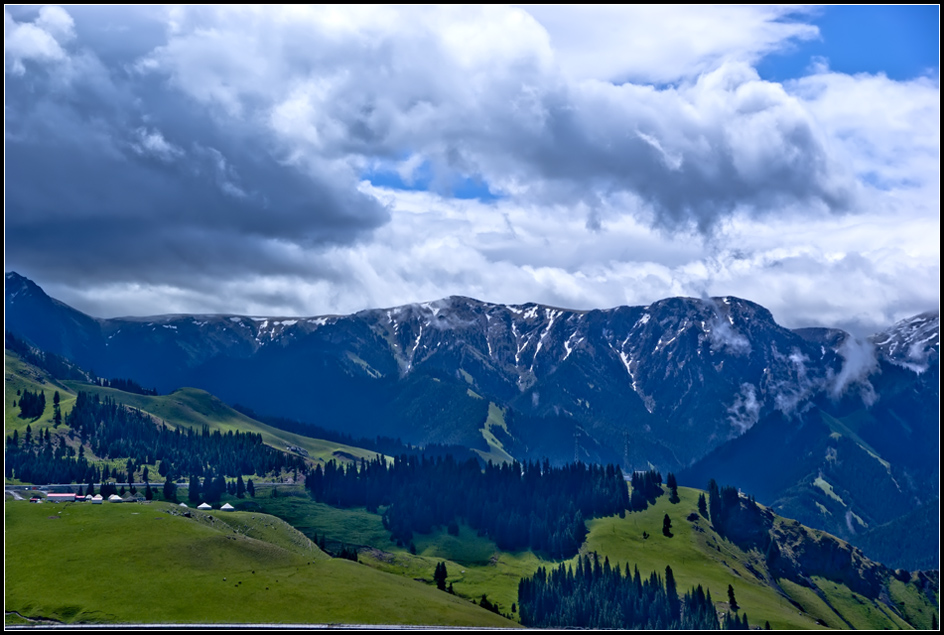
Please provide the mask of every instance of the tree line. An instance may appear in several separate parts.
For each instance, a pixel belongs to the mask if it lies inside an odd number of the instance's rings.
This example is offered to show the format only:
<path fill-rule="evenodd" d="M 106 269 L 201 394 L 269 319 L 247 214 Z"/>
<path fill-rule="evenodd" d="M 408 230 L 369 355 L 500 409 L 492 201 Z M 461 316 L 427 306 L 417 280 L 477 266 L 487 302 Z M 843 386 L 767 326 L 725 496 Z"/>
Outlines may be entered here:
<path fill-rule="evenodd" d="M 158 396 L 158 391 L 154 388 L 148 389 L 143 387 L 132 379 L 126 379 L 116 378 L 111 380 L 103 379 L 99 380 L 102 386 L 140 395 L 149 396 Z"/>
<path fill-rule="evenodd" d="M 721 628 L 749 629 L 746 613 L 740 616 L 729 614 L 719 621 L 710 593 L 699 585 L 680 597 L 671 567 L 666 566 L 664 579 L 654 572 L 646 579 L 642 578 L 637 567 L 631 572 L 627 563 L 624 569 L 611 565 L 607 557 L 601 562 L 597 553 L 579 557 L 575 567 L 561 565 L 549 571 L 542 567 L 531 578 L 524 578 L 519 582 L 518 607 L 522 625 L 536 628 L 553 628 L 572 627 L 596 629 L 655 629 L 717 630 Z"/>
<path fill-rule="evenodd" d="M 68 444 L 64 436 L 50 438 L 47 430 L 34 439 L 28 431 L 21 443 L 17 434 L 6 439 L 5 476 L 36 484 L 102 482 L 107 465 L 100 468 L 84 456 L 86 446 L 100 459 L 128 458 L 133 465 L 159 464 L 159 473 L 167 479 L 186 474 L 199 477 L 236 476 L 244 474 L 265 474 L 296 470 L 305 473 L 305 462 L 299 457 L 281 452 L 264 444 L 260 434 L 251 433 L 210 431 L 205 426 L 201 432 L 190 428 L 170 430 L 165 424 L 158 425 L 147 413 L 122 405 L 107 397 L 80 392 L 72 410 L 64 419 L 70 428 L 69 437 L 78 441 L 78 450 Z"/>
<path fill-rule="evenodd" d="M 628 488 L 618 467 L 575 463 L 558 468 L 551 467 L 548 461 L 522 463 L 487 464 L 484 469 L 473 459 L 458 463 L 451 456 L 431 458 L 402 455 L 389 464 L 380 457 L 344 467 L 332 462 L 315 468 L 305 480 L 314 500 L 338 507 L 362 506 L 375 513 L 383 506 L 382 520 L 394 540 L 403 545 L 410 544 L 414 533 L 428 533 L 438 526 L 446 527 L 450 533 L 458 534 L 458 522 L 463 521 L 482 535 L 491 538 L 501 550 L 512 551 L 530 548 L 556 559 L 569 558 L 576 554 L 586 535 L 585 519 L 624 513 L 629 504 Z"/>
<path fill-rule="evenodd" d="M 313 438 L 322 439 L 360 448 L 389 456 L 398 456 L 402 454 L 414 456 L 443 457 L 450 455 L 454 457 L 476 457 L 472 450 L 464 445 L 431 443 L 421 446 L 405 443 L 399 438 L 394 438 L 378 435 L 373 438 L 363 437 L 356 437 L 340 431 L 324 428 L 316 424 L 308 423 L 284 417 L 259 414 L 251 408 L 238 404 L 232 404 L 233 409 L 253 419 L 267 424 L 278 429 Z"/>

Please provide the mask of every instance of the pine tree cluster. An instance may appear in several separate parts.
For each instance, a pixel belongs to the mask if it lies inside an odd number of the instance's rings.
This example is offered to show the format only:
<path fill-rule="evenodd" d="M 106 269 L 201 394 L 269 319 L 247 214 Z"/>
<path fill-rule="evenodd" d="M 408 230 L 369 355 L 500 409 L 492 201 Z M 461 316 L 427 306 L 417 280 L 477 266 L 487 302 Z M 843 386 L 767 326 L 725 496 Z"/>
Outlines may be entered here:
<path fill-rule="evenodd" d="M 158 395 L 157 389 L 146 389 L 131 379 L 119 379 L 103 380 L 101 385 L 126 392 L 148 396 L 154 396 Z"/>
<path fill-rule="evenodd" d="M 381 458 L 343 467 L 331 462 L 322 468 L 318 465 L 305 481 L 314 500 L 340 507 L 364 506 L 375 513 L 383 505 L 383 524 L 400 544 L 409 544 L 414 533 L 429 533 L 435 526 L 449 526 L 461 519 L 474 529 L 494 540 L 500 549 L 510 551 L 531 548 L 557 558 L 567 558 L 575 555 L 586 535 L 585 520 L 597 516 L 612 515 L 626 509 L 629 504 L 627 486 L 618 467 L 593 466 L 577 463 L 553 469 L 548 462 L 520 464 L 516 462 L 498 465 L 487 464 L 484 469 L 473 459 L 460 463 L 450 457 L 434 459 L 403 455 L 389 465 Z"/>
<path fill-rule="evenodd" d="M 80 392 L 72 410 L 64 419 L 72 434 L 78 436 L 81 444 L 78 452 L 57 437 L 50 440 L 48 429 L 35 440 L 28 436 L 20 444 L 19 439 L 7 437 L 5 464 L 5 476 L 10 479 L 15 474 L 20 481 L 38 484 L 103 482 L 109 480 L 104 469 L 100 470 L 84 456 L 84 447 L 88 446 L 101 459 L 129 458 L 138 465 L 160 462 L 160 474 L 193 474 L 197 476 L 237 476 L 243 474 L 265 474 L 295 469 L 305 471 L 303 459 L 276 450 L 263 444 L 261 435 L 251 433 L 210 431 L 205 427 L 201 433 L 189 428 L 172 430 L 163 425 L 157 425 L 149 415 L 138 410 L 118 404 L 114 400 Z"/>
<path fill-rule="evenodd" d="M 653 504 L 657 498 L 663 494 L 661 473 L 655 470 L 651 470 L 644 472 L 634 472 L 631 478 L 632 494 L 629 507 L 632 511 L 641 511 L 646 509 L 649 504 Z"/>
<path fill-rule="evenodd" d="M 601 564 L 597 553 L 579 557 L 575 569 L 561 564 L 554 570 L 539 569 L 533 577 L 519 581 L 518 607 L 522 625 L 536 628 L 651 629 L 718 630 L 721 626 L 710 595 L 699 585 L 679 598 L 672 568 L 667 566 L 664 580 L 654 572 L 646 579 L 642 579 L 637 567 L 631 574 L 628 563 L 623 571 L 617 566 L 611 566 L 607 557 Z"/>
<path fill-rule="evenodd" d="M 35 394 L 26 388 L 19 397 L 19 417 L 25 419 L 37 419 L 42 416 L 46 405 L 45 393 L 39 389 Z"/>

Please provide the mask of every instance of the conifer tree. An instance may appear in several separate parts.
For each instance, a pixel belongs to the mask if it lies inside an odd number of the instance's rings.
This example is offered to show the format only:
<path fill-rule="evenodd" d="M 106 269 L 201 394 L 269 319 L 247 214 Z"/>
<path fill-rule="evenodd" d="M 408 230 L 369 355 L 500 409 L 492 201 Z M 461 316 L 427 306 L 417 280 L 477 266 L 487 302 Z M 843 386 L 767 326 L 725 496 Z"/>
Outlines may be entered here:
<path fill-rule="evenodd" d="M 54 396 L 54 427 L 58 428 L 62 421 L 62 416 L 60 406 L 60 395 L 58 391 L 55 391 Z"/>
<path fill-rule="evenodd" d="M 668 564 L 665 569 L 665 586 L 667 598 L 672 619 L 676 620 L 680 618 L 680 603 L 673 571 Z"/>
<path fill-rule="evenodd" d="M 436 566 L 434 574 L 434 579 L 436 583 L 438 589 L 444 591 L 446 590 L 446 582 L 447 574 L 446 567 L 444 562 L 439 562 Z"/>
<path fill-rule="evenodd" d="M 714 479 L 710 479 L 708 486 L 708 503 L 710 519 L 711 523 L 716 529 L 720 529 L 721 525 L 721 497 L 719 487 Z"/>
<path fill-rule="evenodd" d="M 740 607 L 737 603 L 733 586 L 729 584 L 727 590 L 729 605 L 732 611 L 738 611 Z"/>
<path fill-rule="evenodd" d="M 679 503 L 680 501 L 677 488 L 678 488 L 677 481 L 674 473 L 668 473 L 666 483 L 670 490 L 670 497 L 669 499 L 670 503 L 675 504 Z"/>
<path fill-rule="evenodd" d="M 193 503 L 197 503 L 200 502 L 201 488 L 200 480 L 198 476 L 191 473 L 188 484 L 188 500 Z"/>
<path fill-rule="evenodd" d="M 163 497 L 165 501 L 173 502 L 177 502 L 176 489 L 176 485 L 169 476 L 165 481 L 163 488 Z"/>

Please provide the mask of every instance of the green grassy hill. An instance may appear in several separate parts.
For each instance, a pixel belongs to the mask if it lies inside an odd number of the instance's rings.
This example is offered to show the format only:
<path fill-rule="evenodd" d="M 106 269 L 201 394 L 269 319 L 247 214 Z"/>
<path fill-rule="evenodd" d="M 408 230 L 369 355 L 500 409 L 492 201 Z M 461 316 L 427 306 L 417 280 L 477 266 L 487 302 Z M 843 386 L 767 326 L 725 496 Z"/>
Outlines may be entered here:
<path fill-rule="evenodd" d="M 588 521 L 589 534 L 580 554 L 596 552 L 612 564 L 637 566 L 644 578 L 653 572 L 664 576 L 666 564 L 671 566 L 681 593 L 698 584 L 710 591 L 720 613 L 728 610 L 727 586 L 732 585 L 742 613 L 746 611 L 752 626 L 763 626 L 768 620 L 774 629 L 858 628 L 891 629 L 929 628 L 936 604 L 910 584 L 886 577 L 881 592 L 873 598 L 852 591 L 846 583 L 812 575 L 797 583 L 768 568 L 765 554 L 756 549 L 746 551 L 717 533 L 697 511 L 698 489 L 679 488 L 680 502 L 672 505 L 664 495 L 646 510 Z M 337 509 L 307 499 L 299 489 L 298 496 L 273 498 L 263 495 L 247 503 L 282 518 L 311 537 L 324 535 L 330 544 L 358 545 L 360 561 L 379 570 L 432 583 L 434 569 L 439 562 L 446 562 L 448 577 L 458 595 L 477 600 L 484 593 L 506 613 L 517 600 L 518 581 L 541 567 L 557 567 L 559 562 L 547 560 L 529 551 L 511 553 L 499 551 L 493 542 L 462 525 L 459 536 L 451 536 L 443 529 L 414 537 L 416 554 L 393 544 L 378 515 L 359 509 Z M 776 531 L 802 542 L 825 542 L 840 549 L 849 548 L 843 541 L 774 516 Z M 664 515 L 670 516 L 672 538 L 662 535 Z M 878 566 L 866 561 L 865 566 Z"/>
<path fill-rule="evenodd" d="M 340 559 L 331 559 L 287 524 L 270 516 L 252 512 L 204 513 L 163 503 L 137 504 L 31 504 L 20 501 L 5 502 L 5 603 L 8 624 L 44 620 L 68 623 L 142 623 L 427 624 L 488 627 L 514 626 L 511 622 L 463 600 L 426 585 Z"/>
<path fill-rule="evenodd" d="M 55 435 L 64 436 L 69 430 L 64 424 L 54 429 L 53 414 L 53 395 L 59 391 L 63 418 L 71 410 L 78 392 L 82 391 L 109 397 L 118 402 L 147 412 L 171 428 L 192 428 L 198 431 L 206 427 L 212 432 L 218 430 L 224 433 L 229 431 L 252 432 L 261 435 L 264 443 L 282 451 L 290 446 L 305 450 L 309 459 L 316 462 L 335 460 L 342 463 L 363 458 L 374 458 L 378 453 L 350 445 L 308 437 L 284 431 L 255 420 L 234 410 L 209 393 L 194 388 L 182 388 L 168 395 L 146 396 L 73 380 L 57 381 L 45 371 L 24 361 L 16 354 L 5 350 L 4 410 L 5 434 L 11 436 L 15 430 L 22 439 L 29 425 L 34 434 L 46 429 Z M 46 409 L 39 419 L 23 419 L 18 416 L 19 409 L 13 405 L 18 399 L 18 390 L 43 391 L 46 397 Z M 150 465 L 151 482 L 160 482 L 155 465 Z M 112 467 L 122 467 L 124 460 L 108 461 Z M 86 455 L 95 460 L 94 456 L 87 446 Z M 66 443 L 76 446 L 75 440 L 69 439 Z"/>
<path fill-rule="evenodd" d="M 223 498 L 242 510 L 231 514 L 197 512 L 157 502 L 146 505 L 37 505 L 6 501 L 6 598 L 8 623 L 18 622 L 17 614 L 65 622 L 334 623 L 383 623 L 497 626 L 512 624 L 470 604 L 485 595 L 507 615 L 517 600 L 518 582 L 541 568 L 560 564 L 529 551 L 507 553 L 463 524 L 457 537 L 441 529 L 414 538 L 413 549 L 393 544 L 378 515 L 362 509 L 338 509 L 312 501 L 300 487 L 280 487 L 277 498 L 268 487 L 260 487 L 254 499 Z M 720 535 L 697 511 L 698 489 L 679 488 L 680 502 L 672 505 L 664 495 L 644 511 L 591 520 L 581 554 L 596 552 L 612 564 L 637 566 L 644 577 L 671 566 L 681 593 L 699 583 L 710 590 L 719 612 L 727 611 L 728 584 L 754 627 L 769 623 L 774 628 L 931 628 L 931 615 L 937 615 L 937 579 L 893 573 L 854 554 L 845 542 L 770 514 L 770 531 L 782 554 L 775 568 L 761 548 L 745 549 Z M 348 460 L 375 455 L 367 450 L 284 432 L 238 413 L 207 392 L 186 388 L 161 396 L 144 396 L 72 381 L 60 382 L 8 352 L 5 358 L 5 422 L 7 434 L 52 428 L 52 393 L 59 391 L 64 415 L 70 411 L 78 391 L 89 391 L 148 412 L 169 426 L 259 433 L 267 444 L 284 451 L 287 445 L 305 449 L 311 461 Z M 48 408 L 38 420 L 21 420 L 12 406 L 17 390 L 44 390 Z M 328 557 L 311 542 L 324 536 L 331 551 L 343 546 L 357 546 L 361 565 Z M 432 586 L 435 566 L 444 561 L 456 597 L 438 591 Z M 64 425 L 50 431 L 62 441 L 75 446 Z M 500 411 L 490 410 L 488 429 L 501 426 Z M 672 524 L 671 538 L 661 534 L 666 513 Z M 112 467 L 122 467 L 122 459 L 112 459 Z M 152 482 L 160 480 L 152 464 Z"/>
<path fill-rule="evenodd" d="M 56 391 L 60 393 L 60 405 L 64 416 L 66 412 L 70 411 L 75 400 L 75 393 L 62 382 L 56 380 L 45 371 L 21 360 L 19 356 L 9 351 L 5 351 L 4 411 L 5 433 L 9 435 L 16 429 L 21 437 L 29 424 L 34 431 L 53 427 L 53 398 Z M 18 418 L 19 408 L 12 405 L 20 400 L 17 393 L 25 390 L 34 392 L 42 391 L 45 395 L 47 407 L 42 416 L 37 421 Z"/>

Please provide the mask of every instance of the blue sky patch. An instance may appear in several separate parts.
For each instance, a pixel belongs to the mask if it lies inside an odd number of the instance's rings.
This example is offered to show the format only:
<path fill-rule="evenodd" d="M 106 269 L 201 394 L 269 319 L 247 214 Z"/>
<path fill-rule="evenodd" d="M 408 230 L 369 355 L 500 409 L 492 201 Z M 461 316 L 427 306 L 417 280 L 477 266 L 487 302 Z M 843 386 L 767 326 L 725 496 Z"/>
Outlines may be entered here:
<path fill-rule="evenodd" d="M 440 174 L 435 179 L 432 167 L 429 161 L 425 161 L 413 171 L 412 178 L 407 182 L 396 170 L 379 167 L 366 171 L 361 177 L 371 182 L 374 186 L 407 191 L 429 191 L 452 198 L 466 200 L 473 199 L 488 203 L 505 198 L 492 192 L 485 181 L 479 177 L 468 177 L 453 173 L 444 179 Z"/>
<path fill-rule="evenodd" d="M 761 78 L 780 82 L 809 75 L 817 60 L 824 60 L 832 71 L 850 74 L 864 73 L 873 74 L 883 73 L 894 80 L 906 80 L 939 73 L 939 5 L 919 6 L 830 6 L 819 9 L 817 13 L 800 16 L 804 22 L 811 22 L 820 28 L 820 39 L 797 43 L 792 49 L 767 56 L 756 65 Z"/>

